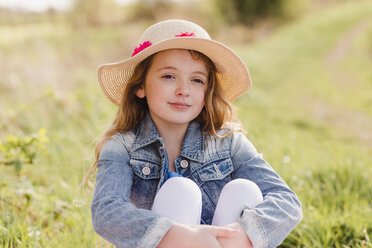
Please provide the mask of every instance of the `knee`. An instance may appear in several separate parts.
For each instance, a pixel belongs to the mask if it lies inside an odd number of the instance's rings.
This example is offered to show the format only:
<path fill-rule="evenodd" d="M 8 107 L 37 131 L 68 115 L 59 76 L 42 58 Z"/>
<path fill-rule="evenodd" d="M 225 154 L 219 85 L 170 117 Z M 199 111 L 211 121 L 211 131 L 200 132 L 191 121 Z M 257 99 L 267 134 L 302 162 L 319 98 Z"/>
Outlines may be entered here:
<path fill-rule="evenodd" d="M 243 179 L 239 178 L 240 179 L 235 179 L 226 184 L 223 189 L 225 190 L 232 191 L 240 191 L 259 192 L 261 195 L 261 192 L 258 186 L 254 182 L 247 179 Z"/>
<path fill-rule="evenodd" d="M 248 197 L 249 199 L 253 200 L 254 203 L 257 204 L 263 201 L 262 193 L 259 187 L 252 181 L 246 179 L 242 179 L 238 178 L 240 179 L 234 179 L 224 186 L 221 193 L 229 195 L 242 196 L 244 199 L 244 196 Z"/>
<path fill-rule="evenodd" d="M 158 193 L 156 194 L 152 208 L 152 211 L 164 217 L 170 218 L 172 220 L 182 224 L 192 225 L 196 225 L 200 223 L 201 212 L 202 206 L 202 195 L 200 190 L 197 184 L 191 180 L 186 178 L 180 177 L 174 177 L 167 180 L 161 187 Z"/>
<path fill-rule="evenodd" d="M 254 208 L 263 201 L 262 193 L 258 186 L 253 182 L 249 180 L 245 179 L 235 179 L 226 184 L 223 188 L 219 197 L 217 205 L 212 223 L 213 225 L 222 226 L 238 221 L 240 215 L 243 210 L 247 207 Z"/>
<path fill-rule="evenodd" d="M 194 200 L 202 197 L 200 189 L 197 184 L 193 181 L 187 178 L 181 177 L 174 177 L 169 179 L 162 185 L 161 190 L 165 189 L 168 193 L 182 196 L 183 199 L 194 199 Z"/>

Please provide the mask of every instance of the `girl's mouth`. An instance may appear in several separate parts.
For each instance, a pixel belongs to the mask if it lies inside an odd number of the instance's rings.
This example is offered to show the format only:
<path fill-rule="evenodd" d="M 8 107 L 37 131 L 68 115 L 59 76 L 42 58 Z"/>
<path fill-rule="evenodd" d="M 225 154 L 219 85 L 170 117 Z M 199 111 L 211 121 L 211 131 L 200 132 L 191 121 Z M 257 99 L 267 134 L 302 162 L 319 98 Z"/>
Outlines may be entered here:
<path fill-rule="evenodd" d="M 170 102 L 169 104 L 174 108 L 182 110 L 188 109 L 191 105 L 185 103 L 179 102 Z"/>

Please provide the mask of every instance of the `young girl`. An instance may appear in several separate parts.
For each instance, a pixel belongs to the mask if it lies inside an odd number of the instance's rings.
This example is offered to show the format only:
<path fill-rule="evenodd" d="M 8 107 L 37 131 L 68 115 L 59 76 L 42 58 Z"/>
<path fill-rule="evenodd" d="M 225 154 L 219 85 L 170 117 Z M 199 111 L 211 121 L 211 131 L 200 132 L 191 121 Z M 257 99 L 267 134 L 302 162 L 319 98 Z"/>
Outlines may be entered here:
<path fill-rule="evenodd" d="M 243 134 L 234 120 L 231 102 L 249 89 L 252 84 L 247 68 L 238 55 L 225 45 L 211 39 L 206 31 L 196 24 L 181 20 L 168 20 L 150 26 L 142 35 L 131 57 L 121 62 L 99 66 L 98 72 L 99 82 L 106 96 L 119 107 L 115 120 L 96 147 L 96 162 L 90 172 L 98 167 L 92 207 L 92 218 L 95 231 L 104 238 L 119 247 L 209 247 L 277 247 L 300 221 L 302 216 L 300 203 L 296 195 L 263 159 Z"/>

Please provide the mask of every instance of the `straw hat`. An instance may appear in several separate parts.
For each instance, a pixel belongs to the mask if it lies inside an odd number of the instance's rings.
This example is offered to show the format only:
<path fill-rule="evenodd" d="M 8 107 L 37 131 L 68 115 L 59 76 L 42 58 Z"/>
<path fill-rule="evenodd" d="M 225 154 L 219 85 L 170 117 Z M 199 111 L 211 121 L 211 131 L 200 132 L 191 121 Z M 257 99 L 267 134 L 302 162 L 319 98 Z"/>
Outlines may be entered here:
<path fill-rule="evenodd" d="M 227 97 L 232 101 L 247 91 L 251 86 L 251 79 L 247 67 L 238 55 L 227 46 L 210 38 L 209 34 L 200 26 L 191 22 L 183 20 L 167 20 L 154 24 L 145 30 L 139 40 L 138 44 L 130 58 L 119 62 L 101 65 L 98 69 L 98 77 L 101 88 L 110 101 L 117 105 L 120 103 L 124 89 L 128 81 L 131 77 L 137 64 L 145 59 L 149 56 L 160 51 L 171 49 L 187 49 L 199 51 L 211 59 L 215 64 L 217 71 L 217 78 L 222 89 Z"/>

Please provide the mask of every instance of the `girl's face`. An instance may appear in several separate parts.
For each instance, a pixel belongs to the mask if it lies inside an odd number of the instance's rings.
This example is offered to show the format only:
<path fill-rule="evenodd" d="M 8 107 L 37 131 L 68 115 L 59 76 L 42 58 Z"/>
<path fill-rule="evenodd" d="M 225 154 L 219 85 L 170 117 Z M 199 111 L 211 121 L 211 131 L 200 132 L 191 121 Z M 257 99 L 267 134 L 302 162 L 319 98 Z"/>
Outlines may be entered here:
<path fill-rule="evenodd" d="M 174 49 L 160 52 L 154 56 L 152 63 L 147 73 L 144 86 L 137 90 L 136 95 L 141 98 L 146 97 L 151 117 L 156 125 L 161 125 L 165 127 L 176 124 L 186 126 L 197 117 L 203 108 L 205 94 L 208 84 L 208 71 L 206 65 L 201 59 L 197 60 L 193 58 L 190 52 L 186 50 Z"/>

